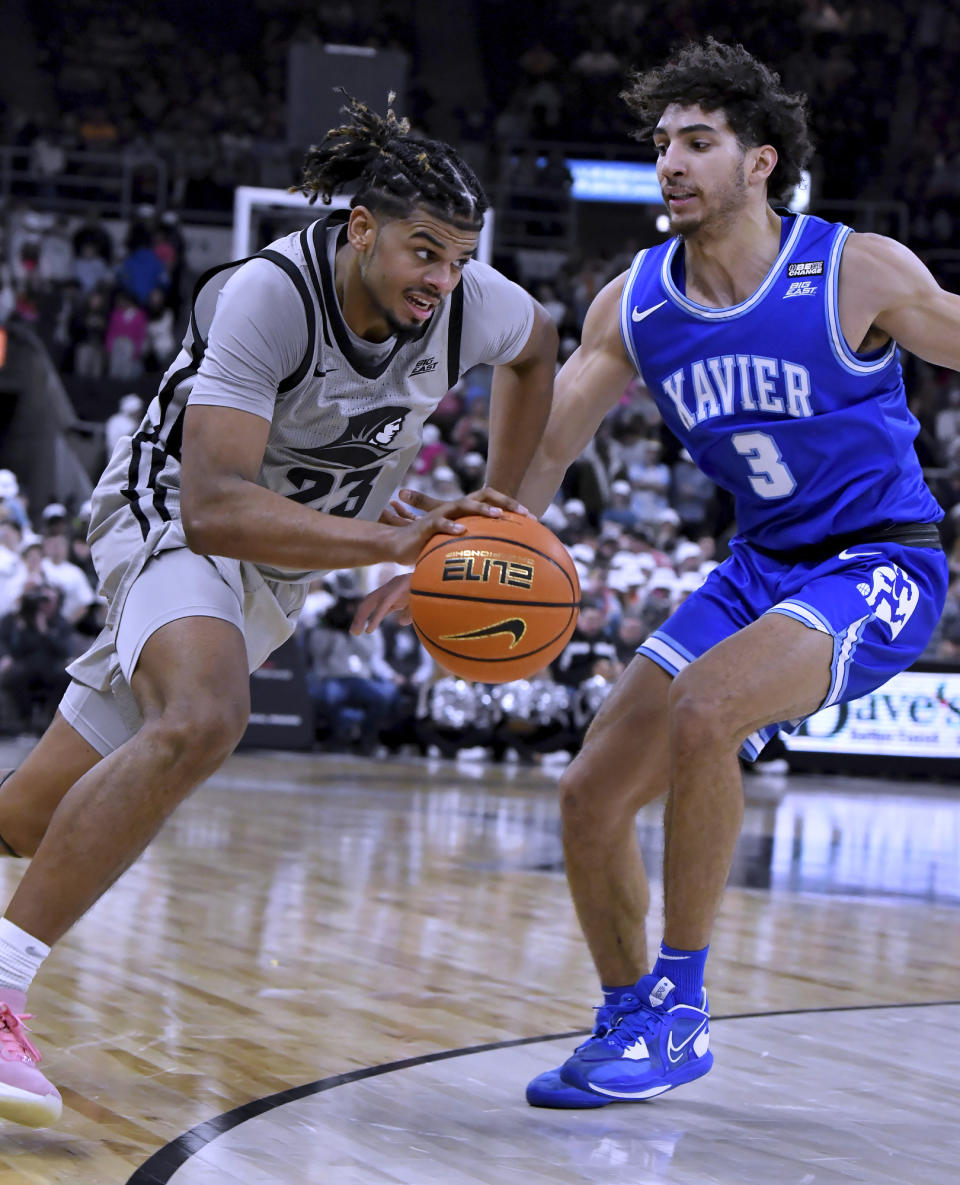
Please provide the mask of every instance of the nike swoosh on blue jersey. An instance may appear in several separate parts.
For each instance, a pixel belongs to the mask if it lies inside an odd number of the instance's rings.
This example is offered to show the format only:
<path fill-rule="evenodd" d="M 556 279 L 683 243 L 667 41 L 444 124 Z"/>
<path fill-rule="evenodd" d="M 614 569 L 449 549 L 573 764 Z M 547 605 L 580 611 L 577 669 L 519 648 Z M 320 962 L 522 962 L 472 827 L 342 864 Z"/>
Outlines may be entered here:
<path fill-rule="evenodd" d="M 640 322 L 667 303 L 668 301 L 664 300 L 659 303 L 646 309 L 641 312 L 636 306 L 632 312 L 632 318 L 633 322 Z"/>

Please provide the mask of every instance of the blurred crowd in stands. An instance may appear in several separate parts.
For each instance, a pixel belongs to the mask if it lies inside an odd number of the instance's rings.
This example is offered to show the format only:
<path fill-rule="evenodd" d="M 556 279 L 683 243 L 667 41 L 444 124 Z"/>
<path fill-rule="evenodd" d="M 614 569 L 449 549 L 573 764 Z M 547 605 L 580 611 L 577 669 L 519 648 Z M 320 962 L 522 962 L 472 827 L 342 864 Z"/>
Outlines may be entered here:
<path fill-rule="evenodd" d="M 0 143 L 30 149 L 39 172 L 54 180 L 72 151 L 156 154 L 166 163 L 173 209 L 229 209 L 237 184 L 286 185 L 294 175 L 302 147 L 287 144 L 287 57 L 291 44 L 308 42 L 404 51 L 410 61 L 407 109 L 424 131 L 484 149 L 477 157 L 485 183 L 496 184 L 500 147 L 509 140 L 634 145 L 626 109 L 617 97 L 628 71 L 658 62 L 678 41 L 707 34 L 741 42 L 779 70 L 787 86 L 808 93 L 816 141 L 823 147 L 816 178 L 817 192 L 827 200 L 899 199 L 910 203 L 911 233 L 919 242 L 952 247 L 960 199 L 960 119 L 956 116 L 952 72 L 960 41 L 960 10 L 948 0 L 922 0 L 906 6 L 891 0 L 744 0 L 732 6 L 692 0 L 654 7 L 643 0 L 557 0 L 548 8 L 494 0 L 452 7 L 445 27 L 455 34 L 460 71 L 439 69 L 424 31 L 425 16 L 411 0 L 292 0 L 236 6 L 217 0 L 193 7 L 161 0 L 145 15 L 106 0 L 78 0 L 70 5 L 29 6 L 38 69 L 48 81 L 51 102 L 46 115 L 8 100 L 0 125 Z M 136 178 L 144 202 L 151 199 L 146 175 Z M 474 75 L 482 80 L 482 94 L 465 84 Z"/>
<path fill-rule="evenodd" d="M 118 437 L 135 430 L 144 410 L 142 378 L 154 384 L 177 351 L 193 277 L 179 210 L 229 209 L 236 184 L 289 185 L 301 155 L 285 143 L 286 52 L 292 42 L 310 40 L 404 49 L 411 60 L 410 104 L 417 127 L 473 146 L 491 191 L 503 180 L 495 145 L 551 140 L 561 147 L 538 158 L 539 180 L 550 190 L 568 187 L 561 144 L 577 140 L 629 145 L 629 127 L 617 96 L 629 68 L 651 64 L 687 35 L 739 39 L 780 69 L 788 86 L 808 92 L 820 152 L 813 189 L 825 202 L 905 203 L 907 240 L 954 289 L 960 277 L 960 118 L 954 109 L 951 63 L 960 49 L 960 14 L 954 5 L 930 0 L 903 8 L 890 0 L 752 0 L 730 7 L 688 0 L 657 9 L 646 3 L 557 0 L 543 21 L 541 7 L 486 0 L 465 7 L 475 24 L 474 51 L 488 91 L 481 103 L 448 104 L 456 128 L 431 126 L 443 89 L 422 48 L 413 0 L 339 0 L 232 7 L 226 22 L 220 5 L 156 5 L 146 17 L 116 4 L 80 0 L 72 6 L 35 6 L 30 12 L 60 115 L 41 119 L 8 102 L 0 121 L 1 144 L 30 150 L 37 172 L 55 181 L 71 151 L 156 152 L 168 163 L 171 182 L 169 207 L 143 206 L 121 226 L 94 207 L 71 213 L 44 205 L 42 190 L 9 202 L 0 225 L 0 325 L 15 319 L 35 329 L 62 375 L 131 384 L 104 428 L 104 460 Z M 495 756 L 534 760 L 575 749 L 584 728 L 637 644 L 722 560 L 735 527 L 730 504 L 664 430 L 644 385 L 635 380 L 571 471 L 545 520 L 569 547 L 581 574 L 584 601 L 576 636 L 543 678 L 490 688 L 442 677 L 409 628 L 394 625 L 356 639 L 345 628 L 359 597 L 389 572 L 332 573 L 313 586 L 299 631 L 320 744 L 369 752 L 409 745 L 446 754 L 471 738 Z M 19 731 L 42 727 L 63 688 L 63 663 L 86 646 L 103 613 L 83 536 L 89 506 L 25 505 L 14 464 L 0 473 L 0 729 Z M 943 533 L 954 571 L 950 600 L 926 658 L 960 664 L 960 376 L 903 357 L 911 406 L 920 423 L 918 453 L 947 516 Z M 480 366 L 448 393 L 429 425 L 410 483 L 444 498 L 481 485 L 487 446 L 490 371 Z M 616 255 L 581 242 L 548 278 L 525 280 L 561 329 L 561 361 L 576 348 L 586 307 L 606 281 L 629 263 L 635 242 Z"/>
<path fill-rule="evenodd" d="M 184 275 L 183 241 L 176 215 L 168 214 L 158 217 L 149 209 L 127 226 L 122 241 L 116 242 L 96 207 L 75 219 L 42 211 L 21 203 L 9 212 L 5 222 L 3 262 L 0 266 L 0 322 L 13 317 L 33 327 L 44 341 L 61 373 L 96 378 L 132 379 L 145 372 L 161 373 L 176 352 Z"/>
<path fill-rule="evenodd" d="M 65 665 L 85 649 L 103 625 L 103 603 L 96 593 L 96 579 L 85 538 L 90 508 L 86 503 L 73 514 L 63 504 L 51 503 L 35 511 L 22 495 L 16 474 L 7 468 L 0 471 L 0 731 L 11 733 L 36 733 L 46 726 L 68 683 Z"/>

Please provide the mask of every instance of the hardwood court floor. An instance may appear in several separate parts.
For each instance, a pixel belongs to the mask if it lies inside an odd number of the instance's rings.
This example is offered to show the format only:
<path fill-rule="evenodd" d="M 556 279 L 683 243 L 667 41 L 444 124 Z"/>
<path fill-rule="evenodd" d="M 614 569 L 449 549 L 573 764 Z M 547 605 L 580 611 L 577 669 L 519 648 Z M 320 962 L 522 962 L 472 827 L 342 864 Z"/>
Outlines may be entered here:
<path fill-rule="evenodd" d="M 248 752 L 238 754 L 175 815 L 146 855 L 56 949 L 31 994 L 34 1034 L 65 1100 L 65 1115 L 55 1130 L 0 1129 L 0 1185 L 525 1185 L 705 1183 L 728 1185 L 953 1184 L 960 1152 L 956 1079 L 960 1062 L 960 820 L 954 787 L 848 779 L 748 777 L 745 828 L 712 950 L 709 981 L 716 1066 L 707 1078 L 650 1104 L 561 1113 L 527 1108 L 522 1097 L 528 1077 L 561 1061 L 590 1022 L 597 989 L 563 881 L 553 775 L 546 772 L 408 759 L 386 761 Z M 640 819 L 640 839 L 658 886 L 659 807 Z M 0 892 L 8 899 L 24 865 L 0 861 Z M 655 902 L 649 935 L 659 937 L 659 902 Z M 12 764 L 10 746 L 0 746 L 0 765 Z"/>

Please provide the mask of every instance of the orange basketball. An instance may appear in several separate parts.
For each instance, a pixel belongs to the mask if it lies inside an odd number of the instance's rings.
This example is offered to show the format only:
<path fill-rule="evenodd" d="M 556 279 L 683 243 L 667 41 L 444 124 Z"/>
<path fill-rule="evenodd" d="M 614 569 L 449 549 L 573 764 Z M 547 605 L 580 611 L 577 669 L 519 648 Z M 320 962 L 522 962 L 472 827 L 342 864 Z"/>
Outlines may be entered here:
<path fill-rule="evenodd" d="M 464 535 L 435 534 L 423 547 L 412 575 L 410 605 L 414 626 L 424 646 L 442 667 L 454 675 L 479 682 L 500 683 L 529 677 L 545 668 L 564 648 L 576 625 L 580 595 L 577 571 L 569 553 L 552 532 L 535 519 L 505 512 L 502 518 L 468 516 L 458 520 L 468 528 Z"/>

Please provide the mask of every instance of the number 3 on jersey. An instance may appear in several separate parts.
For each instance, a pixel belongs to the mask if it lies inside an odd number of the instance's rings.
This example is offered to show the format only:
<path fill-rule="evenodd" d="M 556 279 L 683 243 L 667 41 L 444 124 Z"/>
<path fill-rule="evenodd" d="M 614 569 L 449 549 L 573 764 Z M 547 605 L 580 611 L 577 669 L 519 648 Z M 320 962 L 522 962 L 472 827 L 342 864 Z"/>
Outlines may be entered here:
<path fill-rule="evenodd" d="M 743 432 L 732 435 L 731 439 L 736 451 L 745 458 L 750 470 L 750 485 L 759 497 L 770 500 L 786 497 L 794 491 L 797 483 L 789 469 L 783 461 L 779 450 L 772 436 L 762 432 Z"/>

